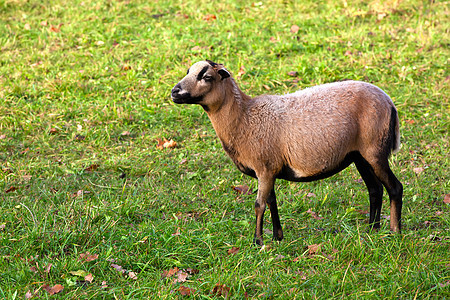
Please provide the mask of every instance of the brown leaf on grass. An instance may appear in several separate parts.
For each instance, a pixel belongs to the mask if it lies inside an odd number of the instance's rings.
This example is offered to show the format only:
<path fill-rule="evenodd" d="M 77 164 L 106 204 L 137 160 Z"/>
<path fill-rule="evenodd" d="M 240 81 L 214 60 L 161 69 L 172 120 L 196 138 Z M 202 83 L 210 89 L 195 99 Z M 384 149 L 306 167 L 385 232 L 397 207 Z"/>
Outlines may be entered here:
<path fill-rule="evenodd" d="M 57 33 L 61 31 L 60 30 L 62 24 L 58 24 L 60 25 L 50 25 L 49 31 Z"/>
<path fill-rule="evenodd" d="M 8 193 L 16 191 L 18 188 L 17 188 L 13 186 L 10 187 L 4 191 L 6 192 L 4 193 Z"/>
<path fill-rule="evenodd" d="M 90 273 L 84 277 L 84 280 L 90 283 L 92 283 L 93 279 L 93 275 Z"/>
<path fill-rule="evenodd" d="M 177 145 L 177 143 L 171 139 L 170 141 L 165 138 L 162 139 L 158 138 L 156 147 L 161 150 L 167 148 L 175 148 Z"/>
<path fill-rule="evenodd" d="M 251 195 L 253 193 L 251 189 L 246 185 L 240 185 L 236 186 L 232 186 L 232 189 L 238 193 L 238 194 L 245 195 Z"/>
<path fill-rule="evenodd" d="M 42 289 L 46 291 L 51 295 L 53 295 L 61 292 L 64 288 L 61 284 L 57 284 L 52 287 L 46 284 L 45 283 L 42 287 Z"/>
<path fill-rule="evenodd" d="M 270 91 L 271 89 L 268 85 L 264 84 L 263 83 L 263 87 L 267 90 Z"/>
<path fill-rule="evenodd" d="M 6 228 L 6 224 L 0 224 L 0 230 L 4 230 Z"/>
<path fill-rule="evenodd" d="M 43 26 L 47 26 L 48 25 L 48 21 L 46 20 L 42 20 L 44 21 L 41 21 L 40 25 Z"/>
<path fill-rule="evenodd" d="M 306 273 L 302 271 L 297 270 L 296 272 L 295 270 L 295 274 L 299 275 L 300 279 L 303 280 L 307 280 Z"/>
<path fill-rule="evenodd" d="M 238 80 L 240 78 L 246 73 L 245 70 L 244 66 L 242 65 L 239 70 L 237 76 Z"/>
<path fill-rule="evenodd" d="M 0 141 L 2 139 L 6 139 L 6 135 L 2 134 L 1 136 L 0 134 Z"/>
<path fill-rule="evenodd" d="M 319 217 L 315 212 L 310 209 L 308 209 L 307 212 L 308 213 L 315 219 L 317 220 L 321 220 L 325 218 L 321 217 Z"/>
<path fill-rule="evenodd" d="M 199 272 L 199 270 L 197 269 L 188 268 L 185 270 L 188 274 L 193 275 L 198 274 Z"/>
<path fill-rule="evenodd" d="M 181 295 L 186 296 L 190 296 L 190 295 L 195 293 L 196 291 L 193 289 L 188 287 L 182 286 L 180 286 L 177 290 L 179 291 Z"/>
<path fill-rule="evenodd" d="M 216 15 L 212 14 L 208 14 L 204 16 L 203 19 L 203 20 L 208 21 L 213 21 L 217 19 Z"/>
<path fill-rule="evenodd" d="M 27 293 L 25 295 L 25 299 L 31 299 L 34 295 L 30 292 L 32 291 L 27 291 Z"/>
<path fill-rule="evenodd" d="M 48 274 L 49 274 L 51 269 L 52 265 L 50 262 L 44 269 L 44 272 Z"/>
<path fill-rule="evenodd" d="M 314 193 L 310 192 L 307 194 L 307 197 L 316 197 L 316 195 Z"/>
<path fill-rule="evenodd" d="M 123 274 L 127 271 L 121 266 L 116 264 L 111 264 L 111 267 L 115 269 L 117 271 Z"/>
<path fill-rule="evenodd" d="M 86 171 L 91 172 L 96 170 L 101 166 L 97 163 L 93 163 L 95 164 L 92 164 L 88 167 L 83 170 Z"/>
<path fill-rule="evenodd" d="M 320 252 L 321 244 L 311 244 L 313 245 L 308 245 L 308 255 L 314 255 Z"/>
<path fill-rule="evenodd" d="M 418 168 L 414 168 L 413 171 L 417 174 L 419 174 L 425 170 L 423 167 L 416 167 Z"/>
<path fill-rule="evenodd" d="M 443 202 L 447 204 L 450 204 L 450 194 L 446 194 L 444 197 Z"/>
<path fill-rule="evenodd" d="M 168 278 L 172 276 L 180 271 L 178 267 L 175 267 L 171 269 L 167 271 L 168 270 L 164 270 L 162 276 L 162 278 Z"/>
<path fill-rule="evenodd" d="M 71 195 L 74 197 L 80 197 L 86 194 L 88 194 L 92 192 L 88 191 L 79 190 Z"/>
<path fill-rule="evenodd" d="M 218 297 L 223 296 L 226 298 L 228 297 L 230 290 L 230 288 L 223 284 L 221 284 L 217 283 L 214 287 L 212 291 L 212 295 L 214 295 Z"/>
<path fill-rule="evenodd" d="M 38 270 L 35 266 L 31 266 L 30 268 L 30 272 L 31 271 L 35 273 L 38 273 Z"/>
<path fill-rule="evenodd" d="M 102 281 L 101 286 L 101 288 L 105 288 L 108 287 L 107 282 L 106 281 Z"/>
<path fill-rule="evenodd" d="M 186 281 L 188 276 L 188 274 L 184 272 L 180 271 L 177 274 L 175 281 L 175 282 L 180 283 L 182 283 Z"/>
<path fill-rule="evenodd" d="M 297 25 L 292 25 L 290 29 L 290 32 L 295 34 L 296 33 L 299 31 L 300 27 Z"/>
<path fill-rule="evenodd" d="M 89 252 L 84 253 L 80 254 L 79 258 L 78 259 L 79 261 L 83 261 L 88 262 L 93 261 L 97 259 L 98 259 L 98 254 L 92 254 Z"/>
<path fill-rule="evenodd" d="M 51 135 L 57 134 L 59 131 L 57 128 L 52 128 L 54 127 L 50 128 L 49 133 Z"/>
<path fill-rule="evenodd" d="M 129 278 L 134 279 L 132 280 L 137 280 L 138 279 L 136 273 L 135 273 L 131 271 L 128 273 Z"/>
<path fill-rule="evenodd" d="M 297 77 L 298 76 L 298 72 L 296 71 L 291 71 L 287 73 L 289 77 L 290 76 L 293 77 Z"/>
<path fill-rule="evenodd" d="M 180 228 L 178 227 L 175 233 L 172 234 L 172 236 L 177 236 L 181 235 Z"/>
<path fill-rule="evenodd" d="M 228 255 L 233 255 L 237 253 L 238 253 L 239 249 L 240 249 L 239 247 L 235 247 L 233 246 L 232 248 L 227 251 Z"/>

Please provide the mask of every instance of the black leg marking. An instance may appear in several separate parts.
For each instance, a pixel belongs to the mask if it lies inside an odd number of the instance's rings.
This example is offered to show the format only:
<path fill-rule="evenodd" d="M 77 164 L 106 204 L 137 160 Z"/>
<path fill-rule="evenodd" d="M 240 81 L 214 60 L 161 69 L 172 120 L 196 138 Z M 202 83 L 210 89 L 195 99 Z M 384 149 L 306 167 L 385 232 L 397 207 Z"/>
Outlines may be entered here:
<path fill-rule="evenodd" d="M 358 171 L 359 172 L 367 187 L 369 195 L 370 205 L 370 211 L 369 224 L 371 224 L 373 228 L 380 228 L 380 217 L 382 205 L 383 187 L 382 183 L 378 179 L 375 175 L 373 169 L 370 165 L 361 155 L 356 155 L 354 162 Z"/>
<path fill-rule="evenodd" d="M 276 197 L 274 189 L 272 189 L 268 199 L 267 203 L 269 207 L 271 214 L 273 229 L 273 239 L 279 241 L 283 240 L 283 234 L 279 216 L 278 211 Z"/>

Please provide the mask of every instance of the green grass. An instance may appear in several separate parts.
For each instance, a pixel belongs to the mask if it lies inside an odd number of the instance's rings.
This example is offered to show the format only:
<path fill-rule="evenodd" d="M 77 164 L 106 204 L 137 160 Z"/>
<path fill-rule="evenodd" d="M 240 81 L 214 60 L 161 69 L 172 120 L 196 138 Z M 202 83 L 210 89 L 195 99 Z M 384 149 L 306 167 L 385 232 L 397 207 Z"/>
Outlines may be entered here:
<path fill-rule="evenodd" d="M 222 285 L 229 287 L 228 299 L 341 299 L 450 299 L 450 221 L 448 204 L 443 203 L 444 195 L 450 193 L 449 171 L 449 27 L 447 2 L 439 1 L 213 1 L 42 1 L 0 0 L 0 298 L 23 299 L 28 292 L 42 298 L 126 299 L 135 298 L 185 298 L 178 289 L 182 286 L 192 288 L 191 299 L 223 298 L 212 291 Z M 237 82 L 248 95 L 290 92 L 313 85 L 345 79 L 366 80 L 383 88 L 394 99 L 401 120 L 402 148 L 391 160 L 392 168 L 404 185 L 403 235 L 391 235 L 388 230 L 388 199 L 385 195 L 382 230 L 367 234 L 368 194 L 354 166 L 327 180 L 302 184 L 277 181 L 277 191 L 285 240 L 273 243 L 266 233 L 264 250 L 253 246 L 255 195 L 237 195 L 231 187 L 245 184 L 256 190 L 256 181 L 239 173 L 226 156 L 204 111 L 198 106 L 175 106 L 170 99 L 170 90 L 192 63 L 206 58 L 223 64 L 236 75 L 242 67 L 246 71 Z M 161 275 L 172 268 L 199 270 L 180 283 Z M 176 140 L 178 148 L 161 150 L 156 147 L 158 137 Z M 62 285 L 64 290 L 52 297 L 42 285 Z M 307 246 L 321 243 L 320 251 L 311 256 Z M 94 275 L 91 283 L 75 272 L 81 270 Z M 89 262 L 79 256 L 88 252 L 99 257 Z M 308 208 L 324 218 L 318 221 L 310 216 Z M 264 228 L 271 228 L 268 211 Z M 232 247 L 239 247 L 237 254 L 227 254 Z M 125 272 L 118 272 L 111 264 L 120 265 Z M 299 32 L 291 32 L 291 25 L 299 25 Z M 288 75 L 291 70 L 299 74 L 295 78 Z"/>

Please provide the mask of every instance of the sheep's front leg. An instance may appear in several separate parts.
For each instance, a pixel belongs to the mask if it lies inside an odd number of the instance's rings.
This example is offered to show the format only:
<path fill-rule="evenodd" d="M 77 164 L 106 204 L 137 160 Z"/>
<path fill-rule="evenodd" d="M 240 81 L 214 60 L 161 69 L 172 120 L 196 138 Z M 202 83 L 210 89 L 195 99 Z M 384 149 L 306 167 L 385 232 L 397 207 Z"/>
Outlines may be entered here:
<path fill-rule="evenodd" d="M 258 189 L 257 198 L 255 204 L 256 226 L 255 234 L 254 239 L 254 243 L 261 246 L 263 245 L 262 235 L 263 229 L 263 221 L 265 209 L 274 187 L 274 177 L 258 177 Z M 278 213 L 276 209 L 277 220 L 279 225 Z M 276 205 L 272 207 L 276 207 Z"/>

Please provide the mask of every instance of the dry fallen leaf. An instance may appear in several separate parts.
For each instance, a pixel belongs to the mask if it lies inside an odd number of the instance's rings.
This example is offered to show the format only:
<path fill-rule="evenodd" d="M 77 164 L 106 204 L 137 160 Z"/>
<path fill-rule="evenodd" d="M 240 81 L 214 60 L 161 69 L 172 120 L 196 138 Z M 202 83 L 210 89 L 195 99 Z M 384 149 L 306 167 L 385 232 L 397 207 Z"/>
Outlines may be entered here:
<path fill-rule="evenodd" d="M 181 295 L 186 296 L 190 296 L 190 295 L 195 293 L 196 291 L 193 289 L 188 287 L 182 286 L 181 285 L 178 289 L 178 291 L 179 291 Z"/>
<path fill-rule="evenodd" d="M 127 271 L 124 269 L 123 268 L 123 267 L 116 264 L 111 264 L 111 268 L 112 267 L 117 271 L 123 274 Z"/>
<path fill-rule="evenodd" d="M 324 217 L 319 217 L 315 212 L 310 209 L 308 209 L 307 212 L 308 213 L 315 219 L 318 220 L 322 220 L 323 218 Z"/>
<path fill-rule="evenodd" d="M 179 272 L 179 268 L 178 267 L 174 267 L 174 268 L 167 271 L 167 270 L 164 271 L 162 275 L 163 278 L 168 278 L 172 276 L 178 272 Z"/>
<path fill-rule="evenodd" d="M 31 291 L 27 291 L 27 293 L 25 295 L 25 299 L 29 299 L 33 297 L 33 293 L 32 295 Z"/>
<path fill-rule="evenodd" d="M 17 188 L 13 186 L 12 186 L 6 190 L 5 189 L 5 193 L 8 193 L 16 191 L 18 188 Z"/>
<path fill-rule="evenodd" d="M 235 191 L 239 194 L 246 195 L 250 195 L 252 194 L 252 190 L 246 185 L 237 185 L 239 186 L 234 186 L 232 187 L 234 191 Z"/>
<path fill-rule="evenodd" d="M 50 25 L 49 31 L 50 30 L 52 32 L 59 33 L 57 32 L 61 32 L 60 31 L 61 24 L 57 25 L 59 26 Z"/>
<path fill-rule="evenodd" d="M 62 285 L 58 284 L 57 284 L 52 287 L 46 284 L 45 283 L 42 287 L 42 289 L 46 291 L 51 295 L 52 295 L 56 294 L 60 292 L 65 288 Z"/>
<path fill-rule="evenodd" d="M 320 252 L 320 250 L 321 244 L 311 244 L 313 245 L 308 245 L 308 254 L 310 255 L 314 255 L 319 252 Z"/>
<path fill-rule="evenodd" d="M 212 14 L 208 14 L 204 16 L 203 19 L 204 20 L 209 21 L 213 21 L 217 19 L 216 15 Z"/>
<path fill-rule="evenodd" d="M 444 198 L 443 202 L 447 204 L 450 204 L 450 194 L 446 194 L 444 197 Z"/>
<path fill-rule="evenodd" d="M 223 284 L 219 284 L 219 283 L 215 285 L 212 291 L 212 294 L 218 297 L 223 296 L 226 298 L 227 298 L 230 290 L 230 288 Z"/>
<path fill-rule="evenodd" d="M 80 261 L 82 260 L 86 262 L 94 261 L 94 260 L 98 259 L 98 254 L 92 254 L 89 252 L 84 253 L 80 254 L 80 256 L 78 260 Z"/>
<path fill-rule="evenodd" d="M 298 72 L 296 71 L 291 71 L 287 73 L 289 77 L 290 76 L 293 77 L 297 77 L 298 76 Z"/>
<path fill-rule="evenodd" d="M 91 172 L 96 170 L 98 169 L 100 165 L 96 163 L 93 164 L 83 170 L 86 171 Z"/>
<path fill-rule="evenodd" d="M 137 280 L 138 279 L 136 273 L 135 273 L 131 271 L 128 273 L 129 278 L 134 279 L 132 280 Z"/>
<path fill-rule="evenodd" d="M 239 249 L 240 249 L 239 247 L 235 247 L 233 246 L 232 248 L 227 251 L 228 255 L 233 255 L 237 253 L 238 253 Z"/>
<path fill-rule="evenodd" d="M 187 268 L 185 271 L 189 274 L 191 275 L 198 274 L 199 272 L 199 270 L 197 269 Z"/>
<path fill-rule="evenodd" d="M 156 147 L 161 150 L 165 148 L 175 148 L 177 145 L 177 143 L 171 139 L 170 141 L 165 138 L 162 139 L 158 138 Z"/>
<path fill-rule="evenodd" d="M 188 274 L 181 271 L 177 273 L 177 279 L 176 277 L 175 282 L 182 283 L 186 281 L 188 276 Z"/>
<path fill-rule="evenodd" d="M 245 70 L 244 66 L 242 65 L 239 70 L 237 76 L 238 79 L 242 77 L 241 76 L 245 74 L 246 73 Z"/>
<path fill-rule="evenodd" d="M 177 236 L 181 235 L 180 228 L 178 227 L 175 233 L 172 234 L 172 236 Z"/>
<path fill-rule="evenodd" d="M 292 25 L 290 29 L 290 32 L 295 34 L 296 33 L 299 31 L 300 27 L 297 25 Z"/>
<path fill-rule="evenodd" d="M 90 283 L 92 283 L 93 279 L 93 275 L 90 273 L 84 277 L 84 280 Z"/>
<path fill-rule="evenodd" d="M 417 174 L 418 174 L 424 171 L 424 168 L 422 167 L 416 167 L 418 168 L 414 168 L 413 171 Z"/>
<path fill-rule="evenodd" d="M 50 128 L 49 133 L 49 134 L 54 135 L 52 134 L 56 134 L 60 131 L 56 128 L 52 128 L 54 127 Z"/>
<path fill-rule="evenodd" d="M 47 266 L 47 268 L 46 266 L 44 270 L 45 272 L 46 273 L 50 273 L 50 272 L 52 265 L 50 262 Z"/>

